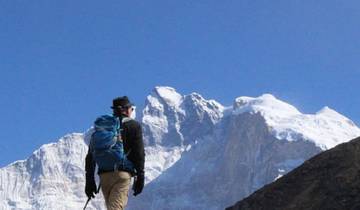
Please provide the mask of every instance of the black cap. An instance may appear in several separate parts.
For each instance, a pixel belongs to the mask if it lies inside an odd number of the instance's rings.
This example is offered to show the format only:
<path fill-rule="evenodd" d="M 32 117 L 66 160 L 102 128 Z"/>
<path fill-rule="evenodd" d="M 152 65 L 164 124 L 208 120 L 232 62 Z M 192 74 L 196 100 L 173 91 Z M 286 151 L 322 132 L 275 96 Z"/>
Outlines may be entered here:
<path fill-rule="evenodd" d="M 125 109 L 130 107 L 133 106 L 133 103 L 130 102 L 127 96 L 122 96 L 124 97 L 118 97 L 114 99 L 113 100 L 113 106 L 110 107 L 113 109 L 117 108 L 121 109 Z"/>

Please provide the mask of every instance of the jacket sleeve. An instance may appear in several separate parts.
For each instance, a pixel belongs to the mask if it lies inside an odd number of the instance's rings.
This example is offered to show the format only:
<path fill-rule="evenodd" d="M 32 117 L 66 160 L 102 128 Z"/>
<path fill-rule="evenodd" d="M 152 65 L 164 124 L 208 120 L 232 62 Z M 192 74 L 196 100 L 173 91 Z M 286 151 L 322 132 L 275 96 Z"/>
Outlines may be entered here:
<path fill-rule="evenodd" d="M 137 175 L 138 174 L 144 174 L 144 168 L 145 156 L 143 138 L 142 133 L 142 129 L 140 124 L 136 122 L 134 125 L 134 127 L 131 140 L 132 145 L 129 159 L 132 161 L 135 167 Z"/>
<path fill-rule="evenodd" d="M 90 150 L 90 147 L 89 149 L 85 159 L 85 164 L 86 178 L 87 180 L 92 179 L 94 179 L 95 167 L 96 164 L 93 158 L 92 154 Z"/>

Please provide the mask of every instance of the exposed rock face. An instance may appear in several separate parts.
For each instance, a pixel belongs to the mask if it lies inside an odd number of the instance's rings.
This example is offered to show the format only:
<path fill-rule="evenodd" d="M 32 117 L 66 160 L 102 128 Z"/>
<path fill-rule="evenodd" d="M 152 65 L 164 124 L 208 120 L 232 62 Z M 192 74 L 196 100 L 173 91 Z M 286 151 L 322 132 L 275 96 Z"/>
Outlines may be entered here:
<path fill-rule="evenodd" d="M 360 137 L 349 142 L 339 145 L 332 149 L 321 153 L 306 161 L 300 166 L 273 183 L 267 185 L 241 201 L 232 207 L 227 208 L 227 210 L 356 210 L 360 209 Z"/>
<path fill-rule="evenodd" d="M 151 94 L 147 97 L 141 119 L 144 131 L 144 137 L 146 156 L 145 170 L 147 175 L 145 180 L 149 182 L 157 177 L 168 168 L 181 158 L 182 153 L 186 150 L 190 149 L 192 144 L 196 144 L 205 136 L 213 134 L 215 126 L 223 117 L 224 107 L 220 104 L 213 100 L 206 100 L 201 95 L 194 93 L 183 96 L 176 92 L 174 88 L 168 87 L 155 87 Z"/>
<path fill-rule="evenodd" d="M 173 209 L 186 209 L 190 210 L 207 209 L 220 209 L 237 200 L 237 198 L 246 196 L 263 185 L 273 181 L 278 177 L 286 173 L 307 159 L 321 151 L 313 142 L 305 141 L 298 141 L 294 142 L 283 140 L 279 140 L 272 136 L 270 130 L 266 125 L 265 120 L 260 114 L 243 113 L 238 115 L 231 115 L 226 118 L 222 124 L 215 128 L 215 134 L 207 137 L 196 144 L 192 145 L 191 149 L 183 153 L 181 159 L 171 167 L 165 171 L 156 179 L 147 185 L 145 190 L 139 199 L 130 200 L 129 205 L 129 209 L 146 209 L 150 202 L 152 209 L 162 210 Z"/>
<path fill-rule="evenodd" d="M 223 117 L 223 106 L 213 100 L 206 100 L 200 95 L 196 93 L 194 93 L 185 96 L 182 105 L 183 110 L 186 110 L 186 117 L 182 123 L 181 122 L 180 130 L 183 134 L 185 140 L 183 144 L 192 144 L 197 140 L 209 134 L 212 134 L 215 128 L 215 124 Z"/>
<path fill-rule="evenodd" d="M 241 115 L 231 117 L 230 121 L 228 137 L 223 155 L 220 171 L 223 173 L 222 178 L 222 185 L 218 185 L 226 195 L 224 197 L 229 201 L 234 200 L 236 196 L 244 197 L 265 184 L 269 183 L 280 177 L 299 165 L 305 160 L 311 157 L 321 151 L 313 142 L 305 141 L 293 141 L 279 140 L 274 137 L 267 126 L 263 117 L 259 114 L 253 114 L 245 113 Z"/>

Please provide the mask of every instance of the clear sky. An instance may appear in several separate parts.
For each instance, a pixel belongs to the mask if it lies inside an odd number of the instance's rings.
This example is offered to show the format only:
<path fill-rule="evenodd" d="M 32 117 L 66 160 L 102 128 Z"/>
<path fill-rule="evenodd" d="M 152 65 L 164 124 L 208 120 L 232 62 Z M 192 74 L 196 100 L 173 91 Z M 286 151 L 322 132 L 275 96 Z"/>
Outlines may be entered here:
<path fill-rule="evenodd" d="M 314 113 L 326 105 L 347 116 L 359 125 L 360 119 L 360 101 L 358 85 L 360 76 L 360 2 L 356 0 L 288 0 L 268 1 L 246 0 L 151 1 L 125 0 L 108 1 L 80 0 L 41 0 L 37 1 L 15 0 L 0 0 L 0 116 L 0 167 L 19 159 L 25 159 L 42 144 L 55 141 L 67 133 L 84 131 L 89 128 L 97 115 L 110 112 L 111 99 L 117 96 L 127 95 L 139 106 L 143 105 L 146 97 L 157 84 L 171 86 L 183 94 L 198 92 L 208 99 L 212 98 L 225 105 L 230 105 L 237 96 L 257 96 L 267 92 L 292 104 L 304 113 Z"/>

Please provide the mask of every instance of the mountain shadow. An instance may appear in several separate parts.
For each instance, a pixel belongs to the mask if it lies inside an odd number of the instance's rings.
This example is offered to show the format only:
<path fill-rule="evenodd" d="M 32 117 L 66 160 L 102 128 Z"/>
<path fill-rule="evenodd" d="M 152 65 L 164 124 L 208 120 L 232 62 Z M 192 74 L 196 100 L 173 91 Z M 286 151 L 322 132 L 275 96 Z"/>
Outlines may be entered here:
<path fill-rule="evenodd" d="M 263 187 L 244 199 L 238 202 L 233 206 L 226 208 L 226 210 L 320 210 L 360 210 L 360 136 L 348 142 L 341 144 L 332 149 L 323 152 L 304 162 L 303 164 L 276 181 Z"/>

